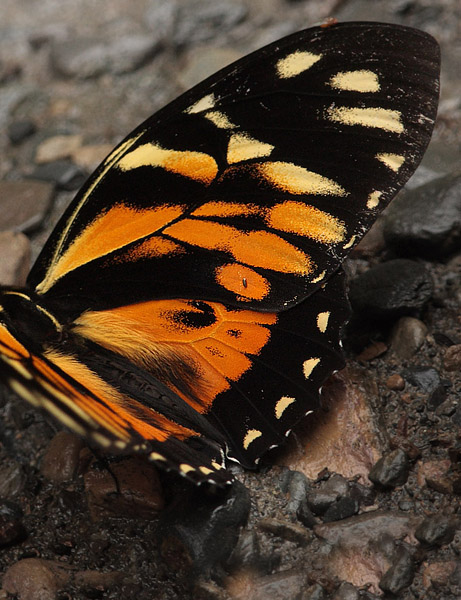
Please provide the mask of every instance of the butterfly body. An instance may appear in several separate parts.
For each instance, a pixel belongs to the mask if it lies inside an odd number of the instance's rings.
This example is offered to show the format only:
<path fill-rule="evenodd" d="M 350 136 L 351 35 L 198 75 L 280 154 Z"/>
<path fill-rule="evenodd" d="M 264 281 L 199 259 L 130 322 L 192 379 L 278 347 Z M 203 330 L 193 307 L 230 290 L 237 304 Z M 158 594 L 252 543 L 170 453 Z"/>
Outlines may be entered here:
<path fill-rule="evenodd" d="M 27 400 L 49 411 L 67 426 L 108 451 L 137 451 L 197 482 L 225 483 L 230 477 L 222 467 L 224 453 L 251 468 L 268 448 L 282 443 L 294 423 L 318 406 L 318 390 L 328 375 L 344 365 L 340 347 L 341 327 L 349 315 L 340 263 L 419 163 L 431 135 L 438 99 L 438 50 L 434 40 L 422 32 L 385 24 L 347 23 L 303 31 L 253 53 L 195 87 L 139 126 L 103 162 L 71 204 L 50 237 L 29 276 L 28 290 L 2 289 L 0 301 L 0 377 Z"/>

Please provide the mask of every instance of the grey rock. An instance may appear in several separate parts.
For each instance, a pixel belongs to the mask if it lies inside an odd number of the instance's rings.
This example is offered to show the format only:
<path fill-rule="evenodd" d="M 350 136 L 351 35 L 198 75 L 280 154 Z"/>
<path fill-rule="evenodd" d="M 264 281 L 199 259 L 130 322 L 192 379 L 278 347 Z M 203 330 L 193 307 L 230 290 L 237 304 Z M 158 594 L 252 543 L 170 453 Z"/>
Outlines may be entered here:
<path fill-rule="evenodd" d="M 376 464 L 372 468 L 369 474 L 369 478 L 377 487 L 386 488 L 391 488 L 403 485 L 407 480 L 409 472 L 410 466 L 409 460 L 407 455 L 402 449 L 396 449 L 378 460 Z"/>

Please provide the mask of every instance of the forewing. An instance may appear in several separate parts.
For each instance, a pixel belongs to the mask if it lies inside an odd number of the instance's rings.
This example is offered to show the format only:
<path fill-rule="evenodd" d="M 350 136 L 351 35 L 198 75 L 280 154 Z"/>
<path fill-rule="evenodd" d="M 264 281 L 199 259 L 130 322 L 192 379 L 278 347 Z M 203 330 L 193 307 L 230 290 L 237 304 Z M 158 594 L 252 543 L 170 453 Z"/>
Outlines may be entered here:
<path fill-rule="evenodd" d="M 345 23 L 325 28 L 318 27 L 289 36 L 225 68 L 155 114 L 123 141 L 98 169 L 69 208 L 50 239 L 30 275 L 29 282 L 38 292 L 74 316 L 83 305 L 96 310 L 157 298 L 190 298 L 211 300 L 268 311 L 278 311 L 301 302 L 336 270 L 339 264 L 418 165 L 430 138 L 437 108 L 439 53 L 436 42 L 423 32 L 398 26 L 373 23 Z"/>

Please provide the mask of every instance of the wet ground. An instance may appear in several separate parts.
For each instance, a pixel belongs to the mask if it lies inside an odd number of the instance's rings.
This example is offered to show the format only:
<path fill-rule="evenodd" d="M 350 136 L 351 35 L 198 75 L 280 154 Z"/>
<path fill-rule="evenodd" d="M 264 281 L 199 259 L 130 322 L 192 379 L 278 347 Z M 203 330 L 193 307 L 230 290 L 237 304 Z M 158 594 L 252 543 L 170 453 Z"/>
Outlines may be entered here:
<path fill-rule="evenodd" d="M 0 598 L 43 599 L 59 598 L 262 599 L 299 600 L 377 598 L 455 600 L 461 596 L 460 436 L 461 416 L 461 183 L 460 179 L 461 101 L 461 25 L 457 0 L 368 2 L 364 1 L 150 1 L 42 2 L 2 0 L 0 11 L 0 244 L 3 283 L 19 283 L 77 186 L 126 133 L 169 100 L 221 66 L 274 39 L 332 16 L 342 20 L 383 20 L 419 27 L 433 34 L 441 43 L 443 60 L 441 104 L 434 137 L 422 166 L 394 211 L 381 220 L 347 262 L 355 313 L 345 333 L 346 369 L 332 377 L 325 389 L 322 409 L 315 418 L 299 425 L 286 448 L 273 451 L 257 474 L 234 467 L 238 483 L 225 493 L 193 488 L 136 457 L 108 461 L 94 455 L 75 437 L 62 432 L 5 390 L 0 399 L 0 567 L 4 577 Z M 386 262 L 388 271 L 377 276 L 378 298 L 357 306 L 367 287 L 366 273 Z M 389 294 L 389 280 L 396 282 Z"/>

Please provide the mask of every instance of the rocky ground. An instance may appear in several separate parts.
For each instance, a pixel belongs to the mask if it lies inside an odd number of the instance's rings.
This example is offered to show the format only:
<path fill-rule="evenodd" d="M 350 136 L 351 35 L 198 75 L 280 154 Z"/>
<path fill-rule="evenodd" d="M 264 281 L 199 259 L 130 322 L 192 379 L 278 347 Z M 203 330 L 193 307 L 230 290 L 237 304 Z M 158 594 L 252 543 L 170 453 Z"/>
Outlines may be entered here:
<path fill-rule="evenodd" d="M 461 351 L 461 82 L 461 25 L 458 0 L 394 0 L 379 3 L 362 0 L 176 0 L 82 0 L 77 3 L 64 0 L 2 0 L 0 8 L 0 263 L 2 283 L 19 285 L 57 218 L 89 172 L 127 132 L 169 100 L 221 66 L 274 39 L 332 16 L 342 20 L 381 20 L 421 27 L 441 42 L 443 61 L 441 106 L 433 141 L 418 173 L 348 261 L 354 315 L 345 334 L 347 368 L 330 379 L 324 393 L 324 407 L 312 421 L 300 424 L 287 447 L 273 452 L 257 474 L 235 468 L 237 483 L 224 494 L 195 489 L 138 458 L 98 461 L 77 437 L 62 432 L 5 390 L 0 397 L 0 567 L 4 575 L 0 599 L 106 599 L 307 600 L 347 600 L 385 598 L 451 600 L 461 597 L 460 429 Z"/>

